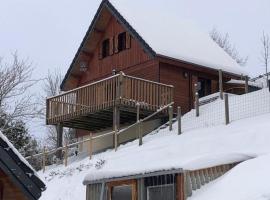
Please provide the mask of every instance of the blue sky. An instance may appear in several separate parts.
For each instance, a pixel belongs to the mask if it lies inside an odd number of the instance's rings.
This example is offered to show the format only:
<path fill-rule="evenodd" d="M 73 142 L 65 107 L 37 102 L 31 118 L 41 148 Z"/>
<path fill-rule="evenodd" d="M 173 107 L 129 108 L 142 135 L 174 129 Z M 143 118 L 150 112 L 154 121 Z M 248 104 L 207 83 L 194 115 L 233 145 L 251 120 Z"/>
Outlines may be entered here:
<path fill-rule="evenodd" d="M 36 69 L 34 74 L 35 78 L 43 78 L 49 69 L 60 68 L 63 73 L 65 73 L 72 60 L 101 0 L 24 0 L 1 0 L 0 9 L 0 57 L 8 58 L 11 52 L 17 50 L 20 56 L 29 58 Z M 261 47 L 260 40 L 263 30 L 270 34 L 270 0 L 206 0 L 202 1 L 194 0 L 167 0 L 168 6 L 164 10 L 177 13 L 184 19 L 193 20 L 202 27 L 205 31 L 210 31 L 214 26 L 221 32 L 228 32 L 230 36 L 231 40 L 239 51 L 241 55 L 250 57 L 246 67 L 252 76 L 265 72 L 259 59 Z M 178 6 L 174 7 L 170 7 L 169 1 L 177 2 Z M 162 0 L 150 0 L 154 3 Z"/>

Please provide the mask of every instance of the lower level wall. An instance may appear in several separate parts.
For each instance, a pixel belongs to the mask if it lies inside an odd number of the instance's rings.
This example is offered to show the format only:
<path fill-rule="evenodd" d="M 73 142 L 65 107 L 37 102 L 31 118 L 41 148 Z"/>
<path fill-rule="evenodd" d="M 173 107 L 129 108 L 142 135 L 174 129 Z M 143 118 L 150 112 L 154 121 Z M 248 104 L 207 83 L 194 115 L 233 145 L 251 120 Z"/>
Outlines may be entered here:
<path fill-rule="evenodd" d="M 94 154 L 105 150 L 114 147 L 114 135 L 110 135 L 105 137 L 96 139 L 94 140 L 92 149 Z M 138 138 L 137 127 L 134 126 L 126 131 L 123 132 L 119 135 L 118 142 L 120 145 Z M 148 121 L 143 123 L 141 127 L 142 133 L 145 135 L 151 132 L 157 128 L 161 125 L 162 121 L 161 119 L 156 119 L 154 120 Z M 89 143 L 86 142 L 79 146 L 79 151 L 81 152 L 85 152 L 89 151 Z M 78 141 L 89 139 L 90 135 L 90 134 L 89 134 L 79 137 L 78 136 Z M 111 132 L 113 130 L 108 130 L 97 133 L 93 135 L 96 136 Z M 120 128 L 122 128 L 122 129 L 126 128 L 126 126 Z"/>

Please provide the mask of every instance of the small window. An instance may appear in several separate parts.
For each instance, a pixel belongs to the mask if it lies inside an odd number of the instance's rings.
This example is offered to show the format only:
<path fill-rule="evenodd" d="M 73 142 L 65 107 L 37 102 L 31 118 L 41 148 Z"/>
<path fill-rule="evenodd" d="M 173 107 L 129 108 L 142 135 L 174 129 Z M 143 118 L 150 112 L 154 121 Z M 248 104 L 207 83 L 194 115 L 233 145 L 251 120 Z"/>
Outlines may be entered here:
<path fill-rule="evenodd" d="M 109 199 L 112 200 L 136 200 L 137 198 L 136 193 L 137 195 L 137 187 L 136 189 L 137 181 L 135 180 L 126 180 L 124 181 L 107 183 L 108 189 Z"/>
<path fill-rule="evenodd" d="M 118 36 L 118 50 L 119 52 L 125 50 L 126 48 L 126 32 L 122 32 L 124 33 L 120 33 Z"/>
<path fill-rule="evenodd" d="M 130 185 L 125 185 L 121 186 L 117 186 L 113 187 L 112 192 L 112 200 L 132 200 L 132 186 Z"/>
<path fill-rule="evenodd" d="M 109 56 L 110 52 L 110 41 L 111 40 L 107 39 L 103 41 L 102 44 L 102 58 L 104 58 L 108 56 Z"/>
<path fill-rule="evenodd" d="M 175 200 L 175 191 L 174 184 L 168 184 L 164 185 L 152 186 L 147 187 L 147 200 L 165 200 L 163 199 L 170 200 Z"/>

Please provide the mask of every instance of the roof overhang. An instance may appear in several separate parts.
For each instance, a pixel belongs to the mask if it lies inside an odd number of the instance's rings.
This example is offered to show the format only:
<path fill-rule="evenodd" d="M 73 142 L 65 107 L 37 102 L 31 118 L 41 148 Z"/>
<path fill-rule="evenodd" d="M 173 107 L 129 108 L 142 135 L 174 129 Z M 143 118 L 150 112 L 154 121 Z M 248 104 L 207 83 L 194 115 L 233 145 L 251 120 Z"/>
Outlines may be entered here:
<path fill-rule="evenodd" d="M 85 180 L 84 179 L 83 184 L 86 185 L 108 182 L 117 181 L 129 180 L 134 179 L 145 178 L 154 176 L 158 176 L 172 174 L 177 174 L 182 173 L 185 171 L 181 168 L 179 169 L 163 170 L 150 172 L 148 173 L 143 173 L 131 175 L 125 176 L 117 176 L 109 178 L 107 178 L 96 180 Z"/>

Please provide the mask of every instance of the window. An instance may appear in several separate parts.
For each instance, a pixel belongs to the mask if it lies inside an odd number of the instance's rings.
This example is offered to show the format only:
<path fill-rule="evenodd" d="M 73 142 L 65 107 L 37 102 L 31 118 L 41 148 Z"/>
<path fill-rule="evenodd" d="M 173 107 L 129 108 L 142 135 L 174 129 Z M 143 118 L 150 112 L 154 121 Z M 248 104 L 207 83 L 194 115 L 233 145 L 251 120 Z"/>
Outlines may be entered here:
<path fill-rule="evenodd" d="M 108 56 L 109 56 L 110 52 L 110 41 L 111 40 L 107 39 L 103 41 L 102 44 L 102 58 L 104 58 Z"/>
<path fill-rule="evenodd" d="M 175 191 L 174 184 L 167 184 L 165 185 L 151 186 L 147 187 L 147 200 L 175 200 Z"/>
<path fill-rule="evenodd" d="M 145 178 L 144 182 L 144 186 L 146 189 L 145 199 L 148 200 L 175 200 L 176 198 L 176 175 L 174 174 L 167 174 L 169 175 L 165 175 L 149 177 Z"/>
<path fill-rule="evenodd" d="M 130 185 L 126 185 L 122 186 L 117 186 L 113 187 L 112 192 L 112 200 L 132 200 L 132 186 Z"/>
<path fill-rule="evenodd" d="M 137 193 L 137 187 L 136 189 L 137 181 L 135 180 L 127 180 L 123 181 L 107 183 L 108 187 L 108 193 L 110 198 L 108 199 L 113 200 L 135 200 L 138 198 L 135 196 Z"/>
<path fill-rule="evenodd" d="M 118 52 L 122 51 L 126 49 L 126 32 L 122 32 L 124 33 L 120 33 L 118 36 Z"/>

